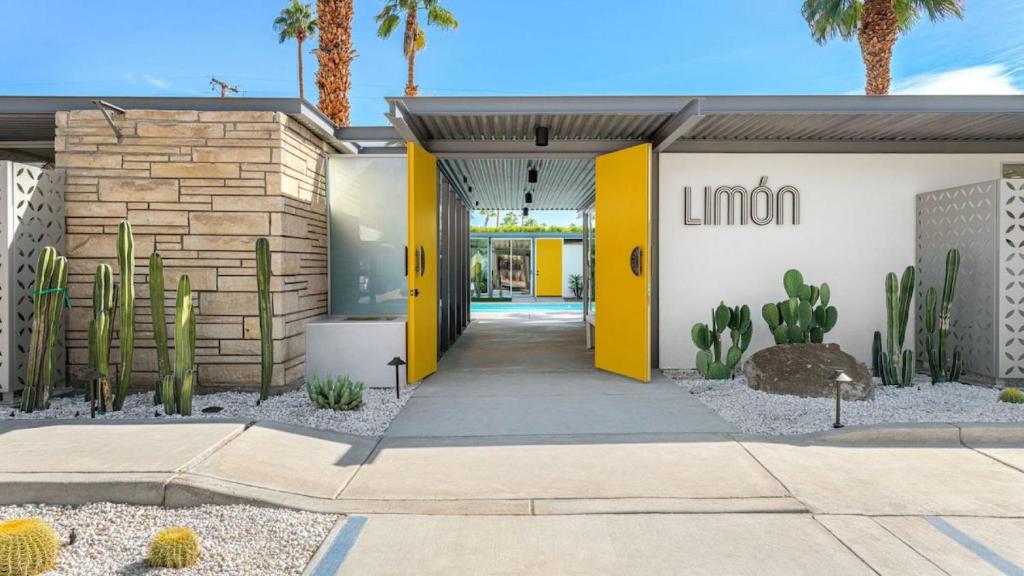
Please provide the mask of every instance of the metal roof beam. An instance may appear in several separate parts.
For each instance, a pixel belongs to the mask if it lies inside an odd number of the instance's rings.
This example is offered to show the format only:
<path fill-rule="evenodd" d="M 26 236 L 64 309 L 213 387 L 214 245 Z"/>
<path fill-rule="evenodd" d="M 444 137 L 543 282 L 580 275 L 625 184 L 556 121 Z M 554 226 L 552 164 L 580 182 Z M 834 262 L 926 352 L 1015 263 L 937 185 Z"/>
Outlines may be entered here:
<path fill-rule="evenodd" d="M 711 96 L 703 98 L 702 107 L 703 114 L 784 113 L 804 114 L 825 113 L 880 113 L 944 113 L 959 114 L 982 113 L 1005 113 L 1024 112 L 1024 96 L 1013 95 L 997 96 L 896 95 L 890 96 L 836 95 L 832 96 Z"/>
<path fill-rule="evenodd" d="M 669 153 L 923 153 L 1024 153 L 1024 140 L 1012 141 L 895 141 L 873 140 L 863 141 L 782 140 L 678 140 L 662 152 Z"/>
<path fill-rule="evenodd" d="M 545 147 L 537 147 L 533 141 L 489 140 L 431 140 L 428 149 L 438 155 L 449 155 L 456 154 L 482 157 L 491 156 L 529 155 L 531 157 L 549 156 L 554 157 L 570 155 L 581 158 L 592 158 L 598 155 L 613 152 L 647 142 L 643 140 L 553 140 Z"/>
<path fill-rule="evenodd" d="M 358 154 L 363 155 L 378 155 L 401 156 L 406 155 L 407 151 L 405 146 L 364 146 L 359 148 Z"/>
<path fill-rule="evenodd" d="M 661 152 L 677 140 L 689 134 L 704 117 L 701 111 L 701 98 L 694 98 L 674 116 L 668 120 L 658 129 L 653 138 L 653 145 L 655 152 Z"/>
<path fill-rule="evenodd" d="M 692 98 L 683 96 L 600 96 L 534 97 L 439 97 L 387 98 L 392 105 L 400 104 L 406 106 L 408 111 L 416 115 L 526 115 L 549 114 L 608 114 L 635 115 L 670 114 L 678 112 Z"/>
<path fill-rule="evenodd" d="M 392 126 L 369 126 L 365 127 L 342 127 L 335 129 L 334 134 L 335 138 L 341 141 L 353 142 L 362 141 L 399 141 L 403 140 L 401 134 Z"/>

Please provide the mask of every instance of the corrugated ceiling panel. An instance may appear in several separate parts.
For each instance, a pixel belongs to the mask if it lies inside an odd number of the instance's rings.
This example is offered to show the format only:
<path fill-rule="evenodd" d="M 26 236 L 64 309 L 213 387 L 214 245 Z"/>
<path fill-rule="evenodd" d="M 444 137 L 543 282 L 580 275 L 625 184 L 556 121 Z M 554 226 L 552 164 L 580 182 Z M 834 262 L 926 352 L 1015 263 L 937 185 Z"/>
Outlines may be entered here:
<path fill-rule="evenodd" d="M 594 193 L 595 185 L 594 161 L 585 159 L 445 159 L 441 161 L 468 195 L 475 208 L 486 209 L 519 210 L 523 209 L 526 190 L 533 192 L 533 203 L 528 206 L 532 209 L 575 210 Z M 528 173 L 530 165 L 538 168 L 538 183 L 528 184 Z M 480 202 L 480 206 L 475 206 L 476 201 Z M 467 191 L 471 185 L 472 192 Z"/>
<path fill-rule="evenodd" d="M 905 114 L 708 114 L 686 138 L 696 140 L 744 140 L 905 141 L 941 140 L 946 141 L 1017 140 L 1024 138 L 1024 115 L 1017 114 L 931 113 Z"/>

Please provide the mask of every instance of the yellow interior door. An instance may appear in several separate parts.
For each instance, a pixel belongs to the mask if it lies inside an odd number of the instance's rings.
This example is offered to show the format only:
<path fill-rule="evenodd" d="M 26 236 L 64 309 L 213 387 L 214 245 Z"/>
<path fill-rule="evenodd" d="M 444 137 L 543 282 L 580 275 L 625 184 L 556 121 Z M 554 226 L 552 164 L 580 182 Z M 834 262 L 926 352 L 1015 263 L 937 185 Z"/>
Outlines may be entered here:
<path fill-rule="evenodd" d="M 596 193 L 595 232 L 596 238 L 595 293 L 595 363 L 598 368 L 646 382 L 650 380 L 650 298 L 651 161 L 652 151 L 648 143 L 601 156 L 596 159 Z"/>
<path fill-rule="evenodd" d="M 438 215 L 438 171 L 436 158 L 419 145 L 411 143 L 407 145 L 408 157 L 408 286 L 409 294 L 407 336 L 407 353 L 408 357 L 407 376 L 409 382 L 419 382 L 436 371 L 438 348 L 438 281 L 437 277 Z"/>
<path fill-rule="evenodd" d="M 559 238 L 542 238 L 536 240 L 536 282 L 535 293 L 537 297 L 548 296 L 562 296 L 562 260 L 563 240 Z"/>

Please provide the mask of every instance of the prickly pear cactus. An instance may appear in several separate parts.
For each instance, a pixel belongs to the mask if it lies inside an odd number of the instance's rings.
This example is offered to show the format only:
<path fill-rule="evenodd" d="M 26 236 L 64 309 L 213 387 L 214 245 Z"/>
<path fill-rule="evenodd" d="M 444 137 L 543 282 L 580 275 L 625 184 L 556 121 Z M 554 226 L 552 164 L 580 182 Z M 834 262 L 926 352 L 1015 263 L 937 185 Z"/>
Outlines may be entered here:
<path fill-rule="evenodd" d="M 0 523 L 0 576 L 30 576 L 47 572 L 53 568 L 57 561 L 60 547 L 60 543 L 56 533 L 50 525 L 40 519 L 32 518 L 19 518 Z"/>
<path fill-rule="evenodd" d="M 751 342 L 753 328 L 749 307 L 745 305 L 731 308 L 722 303 L 717 308 L 712 309 L 711 324 L 696 323 L 691 330 L 691 337 L 698 350 L 696 358 L 696 368 L 706 379 L 729 379 Z M 722 336 L 727 329 L 729 332 L 732 345 L 726 350 L 724 360 Z"/>
<path fill-rule="evenodd" d="M 803 276 L 797 269 L 791 269 L 784 274 L 783 283 L 788 299 L 781 302 L 765 304 L 762 308 L 762 316 L 772 334 L 776 344 L 811 343 L 822 343 L 826 334 L 834 328 L 838 320 L 838 310 L 830 304 L 831 291 L 827 283 L 817 286 L 805 284 Z"/>
<path fill-rule="evenodd" d="M 191 529 L 183 527 L 175 527 L 162 530 L 154 537 L 149 546 L 147 561 L 150 566 L 179 569 L 190 567 L 196 564 L 201 554 L 199 540 L 197 536 Z"/>

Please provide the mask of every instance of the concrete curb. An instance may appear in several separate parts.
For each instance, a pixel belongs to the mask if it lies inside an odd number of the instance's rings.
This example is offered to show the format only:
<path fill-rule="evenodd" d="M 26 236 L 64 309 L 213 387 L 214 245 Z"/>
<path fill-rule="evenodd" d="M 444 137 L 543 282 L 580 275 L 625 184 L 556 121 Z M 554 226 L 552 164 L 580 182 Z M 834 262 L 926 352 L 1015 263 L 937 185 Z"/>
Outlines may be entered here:
<path fill-rule="evenodd" d="M 739 442 L 759 442 L 786 443 L 803 445 L 816 444 L 887 445 L 970 445 L 978 444 L 993 445 L 1024 445 L 1024 423 L 1001 422 L 997 423 L 902 423 L 853 426 L 813 433 L 788 435 L 733 434 L 732 438 Z"/>

